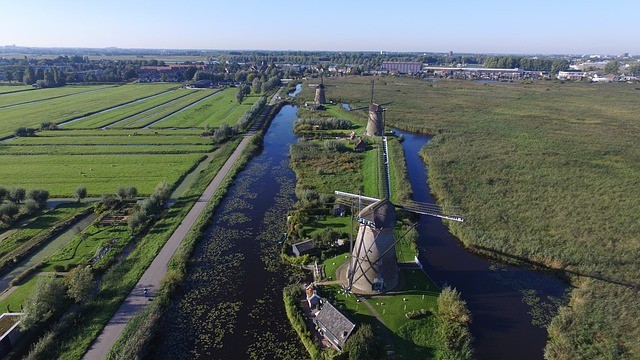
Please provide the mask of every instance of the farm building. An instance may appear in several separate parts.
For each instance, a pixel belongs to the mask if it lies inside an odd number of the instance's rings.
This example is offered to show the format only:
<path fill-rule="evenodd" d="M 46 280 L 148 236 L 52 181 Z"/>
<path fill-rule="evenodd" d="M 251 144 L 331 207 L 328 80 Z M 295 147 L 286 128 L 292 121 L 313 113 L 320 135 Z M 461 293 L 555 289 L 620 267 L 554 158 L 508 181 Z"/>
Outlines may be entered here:
<path fill-rule="evenodd" d="M 346 212 L 345 206 L 341 204 L 335 204 L 333 207 L 333 216 L 340 217 L 344 217 Z"/>
<path fill-rule="evenodd" d="M 210 80 L 200 80 L 190 83 L 189 86 L 191 88 L 210 88 L 214 87 L 214 83 Z"/>
<path fill-rule="evenodd" d="M 334 346 L 337 350 L 342 351 L 344 344 L 356 326 L 332 305 L 329 302 L 325 301 L 321 309 L 316 315 L 313 321 L 316 325 L 320 334 Z"/>
<path fill-rule="evenodd" d="M 366 145 L 364 141 L 360 138 L 361 139 L 358 139 L 354 147 L 354 151 L 359 152 L 364 152 L 366 149 Z"/>
<path fill-rule="evenodd" d="M 309 239 L 296 243 L 292 245 L 292 250 L 294 254 L 298 257 L 311 252 L 314 250 L 315 246 L 313 239 Z"/>

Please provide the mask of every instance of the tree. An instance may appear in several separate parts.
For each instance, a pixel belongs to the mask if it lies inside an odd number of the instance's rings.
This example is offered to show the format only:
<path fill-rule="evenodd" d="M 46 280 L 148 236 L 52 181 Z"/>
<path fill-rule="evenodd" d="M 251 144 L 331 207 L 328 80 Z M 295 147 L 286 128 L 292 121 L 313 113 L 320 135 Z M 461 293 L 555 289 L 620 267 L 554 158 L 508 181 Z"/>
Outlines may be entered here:
<path fill-rule="evenodd" d="M 135 187 L 131 186 L 125 186 L 118 188 L 117 193 L 121 200 L 130 199 L 134 199 L 137 195 L 137 190 Z"/>
<path fill-rule="evenodd" d="M 0 205 L 0 220 L 1 220 L 6 223 L 11 223 L 14 219 L 14 218 L 19 212 L 19 207 L 14 203 L 8 202 L 10 203 L 4 203 Z"/>
<path fill-rule="evenodd" d="M 95 285 L 95 281 L 90 267 L 86 266 L 87 267 L 78 267 L 73 271 L 68 279 L 68 288 L 67 295 L 78 303 L 84 301 L 91 294 L 93 289 Z"/>
<path fill-rule="evenodd" d="M 612 60 L 607 63 L 604 68 L 606 74 L 617 74 L 619 71 L 620 66 L 620 62 L 617 60 Z"/>
<path fill-rule="evenodd" d="M 43 208 L 46 207 L 46 204 L 49 197 L 49 193 L 47 190 L 37 189 L 33 189 L 35 190 L 30 190 L 28 194 L 28 198 L 33 200 L 38 204 L 39 208 Z"/>
<path fill-rule="evenodd" d="M 75 195 L 77 199 L 77 202 L 80 202 L 87 197 L 87 191 L 86 186 L 82 185 L 75 190 Z"/>
<path fill-rule="evenodd" d="M 14 131 L 14 135 L 17 137 L 29 137 L 34 136 L 35 132 L 35 129 L 23 127 L 19 127 Z"/>
<path fill-rule="evenodd" d="M 440 325 L 441 334 L 444 341 L 447 352 L 446 358 L 465 359 L 469 359 L 473 358 L 473 352 L 471 346 L 472 338 L 468 327 L 471 322 L 471 315 L 466 306 L 466 302 L 460 298 L 460 294 L 456 289 L 447 286 L 441 292 L 437 300 L 438 308 L 437 315 Z"/>
<path fill-rule="evenodd" d="M 33 214 L 41 208 L 37 202 L 35 200 L 31 199 L 27 199 L 24 203 L 23 205 L 23 209 L 22 210 L 24 214 L 31 215 Z"/>
<path fill-rule="evenodd" d="M 9 190 L 9 200 L 10 200 L 15 203 L 18 204 L 24 200 L 25 198 L 26 192 L 24 188 L 14 187 Z"/>
<path fill-rule="evenodd" d="M 9 85 L 14 79 L 14 74 L 10 71 L 5 71 L 4 76 L 5 80 L 9 81 Z"/>
<path fill-rule="evenodd" d="M 244 99 L 244 93 L 242 87 L 240 87 L 236 95 L 236 99 L 239 104 L 243 104 L 242 103 Z"/>
<path fill-rule="evenodd" d="M 113 194 L 103 194 L 101 198 L 101 200 L 103 204 L 106 209 L 110 209 L 114 207 L 118 202 L 117 196 Z"/>
<path fill-rule="evenodd" d="M 253 93 L 257 94 L 261 92 L 262 84 L 262 83 L 259 78 L 254 78 L 252 82 L 252 89 Z"/>
<path fill-rule="evenodd" d="M 147 221 L 147 215 L 144 210 L 140 210 L 135 212 L 128 218 L 127 222 L 132 234 Z"/>
<path fill-rule="evenodd" d="M 373 332 L 372 327 L 368 324 L 362 324 L 359 329 L 348 338 L 344 347 L 344 351 L 348 353 L 348 360 L 356 360 L 375 359 L 380 358 L 379 348 Z"/>
<path fill-rule="evenodd" d="M 23 83 L 26 85 L 31 85 L 36 82 L 34 71 L 32 67 L 30 66 L 28 66 L 25 71 L 23 77 Z"/>
<path fill-rule="evenodd" d="M 8 196 L 8 191 L 4 188 L 0 187 L 0 204 L 1 204 L 3 199 Z"/>
<path fill-rule="evenodd" d="M 35 325 L 46 320 L 63 305 L 67 290 L 65 282 L 62 278 L 49 277 L 44 279 L 44 277 L 39 279 L 31 295 L 26 298 L 24 304 L 23 313 L 20 320 L 20 325 L 21 329 L 26 330 L 31 328 Z"/>

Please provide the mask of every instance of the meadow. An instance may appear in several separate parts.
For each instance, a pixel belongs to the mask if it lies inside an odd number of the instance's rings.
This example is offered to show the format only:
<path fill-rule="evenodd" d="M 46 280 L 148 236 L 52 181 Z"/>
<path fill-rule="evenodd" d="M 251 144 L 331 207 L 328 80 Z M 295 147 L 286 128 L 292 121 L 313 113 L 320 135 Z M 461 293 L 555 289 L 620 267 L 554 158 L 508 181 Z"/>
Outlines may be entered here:
<path fill-rule="evenodd" d="M 23 106 L 26 104 L 38 102 L 45 100 L 53 99 L 93 91 L 93 92 L 103 90 L 114 86 L 103 86 L 70 86 L 42 89 L 36 89 L 30 86 L 25 86 L 26 89 L 30 89 L 30 91 L 21 91 L 13 90 L 15 87 L 1 88 L 2 89 L 7 89 L 6 92 L 0 93 L 0 108 L 11 106 Z"/>
<path fill-rule="evenodd" d="M 89 196 L 99 196 L 105 193 L 114 193 L 119 186 L 131 185 L 136 187 L 140 195 L 148 195 L 153 191 L 158 183 L 165 181 L 170 184 L 174 184 L 180 178 L 205 155 L 197 153 L 181 154 L 129 154 L 89 155 L 36 155 L 22 156 L 0 155 L 0 167 L 2 171 L 0 178 L 0 186 L 6 187 L 19 186 L 47 189 L 53 197 L 72 197 L 76 188 L 82 185 L 86 186 Z"/>
<path fill-rule="evenodd" d="M 8 106 L 0 109 L 0 138 L 12 135 L 14 130 L 20 127 L 34 127 L 39 128 L 42 122 L 53 122 L 59 124 L 67 121 L 96 113 L 101 111 L 165 92 L 175 88 L 176 84 L 154 84 L 152 85 L 124 85 L 113 87 L 96 86 L 89 91 L 84 91 L 67 96 L 50 98 L 19 106 Z M 9 99 L 5 105 L 10 105 L 25 101 L 25 97 L 31 98 L 40 91 L 53 90 L 64 92 L 74 88 L 61 87 L 53 89 L 45 89 L 14 94 L 23 96 L 19 99 Z M 8 96 L 13 94 L 7 94 L 0 97 Z"/>
<path fill-rule="evenodd" d="M 173 127 L 182 128 L 190 128 L 195 127 L 204 129 L 207 126 L 214 128 L 221 126 L 222 124 L 233 125 L 261 96 L 249 96 L 245 98 L 242 104 L 238 104 L 236 97 L 237 89 L 230 88 L 225 90 L 220 93 L 179 112 L 170 117 L 155 124 L 151 125 L 151 129 L 169 128 Z"/>
<path fill-rule="evenodd" d="M 185 97 L 198 99 L 198 95 L 206 94 L 206 93 L 189 90 L 172 90 L 167 92 L 156 95 L 133 102 L 123 106 L 94 114 L 63 125 L 64 129 L 88 129 L 105 127 L 145 112 L 151 109 L 165 105 L 176 100 Z"/>
<path fill-rule="evenodd" d="M 640 353 L 640 328 L 635 325 L 640 314 L 640 275 L 638 271 L 640 250 L 640 189 L 638 181 L 640 173 L 640 126 L 637 115 L 640 111 L 640 92 L 634 84 L 590 84 L 547 81 L 528 83 L 483 83 L 443 80 L 432 82 L 409 78 L 386 77 L 376 78 L 375 97 L 378 102 L 394 101 L 387 110 L 387 123 L 402 129 L 436 135 L 422 152 L 428 166 L 431 189 L 441 204 L 461 206 L 466 220 L 463 224 L 449 223 L 450 231 L 472 250 L 503 260 L 556 271 L 575 287 L 570 303 L 562 308 L 549 327 L 550 340 L 546 349 L 548 358 L 631 358 Z M 328 99 L 359 106 L 367 104 L 371 78 L 326 78 Z M 304 87 L 302 97 L 312 97 L 311 90 Z"/>

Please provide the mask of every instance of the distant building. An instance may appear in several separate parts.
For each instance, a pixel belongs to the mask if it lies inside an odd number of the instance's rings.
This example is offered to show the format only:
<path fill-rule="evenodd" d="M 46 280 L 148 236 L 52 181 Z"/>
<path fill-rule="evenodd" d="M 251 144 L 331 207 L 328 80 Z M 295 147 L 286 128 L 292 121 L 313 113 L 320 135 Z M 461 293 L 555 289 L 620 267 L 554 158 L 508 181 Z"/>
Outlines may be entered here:
<path fill-rule="evenodd" d="M 580 80 L 587 76 L 587 73 L 582 71 L 574 71 L 568 70 L 570 71 L 559 71 L 558 76 L 557 74 L 557 79 L 562 80 Z"/>
<path fill-rule="evenodd" d="M 319 333 L 334 346 L 337 350 L 342 351 L 344 344 L 354 329 L 356 325 L 352 322 L 335 308 L 329 302 L 325 301 L 320 311 L 315 315 L 314 322 L 318 328 Z"/>
<path fill-rule="evenodd" d="M 191 88 L 198 88 L 196 89 L 205 88 L 210 88 L 214 87 L 214 83 L 210 80 L 201 80 L 190 83 L 189 86 Z"/>
<path fill-rule="evenodd" d="M 388 62 L 386 61 L 382 63 L 381 69 L 391 72 L 396 71 L 402 74 L 416 74 L 422 72 L 422 63 L 418 62 Z"/>

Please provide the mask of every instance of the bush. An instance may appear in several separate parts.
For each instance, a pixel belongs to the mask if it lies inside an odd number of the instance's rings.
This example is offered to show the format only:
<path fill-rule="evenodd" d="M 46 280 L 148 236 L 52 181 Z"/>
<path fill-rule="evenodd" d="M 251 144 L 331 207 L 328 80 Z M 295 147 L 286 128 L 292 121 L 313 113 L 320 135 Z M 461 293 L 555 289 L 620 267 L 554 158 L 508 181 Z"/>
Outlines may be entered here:
<path fill-rule="evenodd" d="M 465 359 L 470 359 L 474 356 L 471 347 L 472 337 L 468 328 L 471 321 L 471 315 L 469 311 L 466 307 L 466 302 L 460 298 L 460 293 L 454 288 L 447 286 L 441 292 L 437 300 L 438 306 L 437 317 L 440 321 L 440 328 L 441 334 L 447 353 L 446 358 Z"/>
<path fill-rule="evenodd" d="M 367 324 L 362 324 L 359 329 L 348 338 L 344 346 L 344 351 L 348 353 L 348 360 L 377 359 L 381 357 L 379 350 L 378 344 L 374 335 L 371 325 Z"/>
<path fill-rule="evenodd" d="M 64 280 L 60 278 L 51 277 L 47 278 L 40 278 L 32 294 L 25 299 L 25 303 L 20 321 L 20 325 L 21 329 L 26 330 L 41 322 L 46 321 L 52 314 L 61 309 L 64 304 L 64 300 L 67 289 Z"/>

